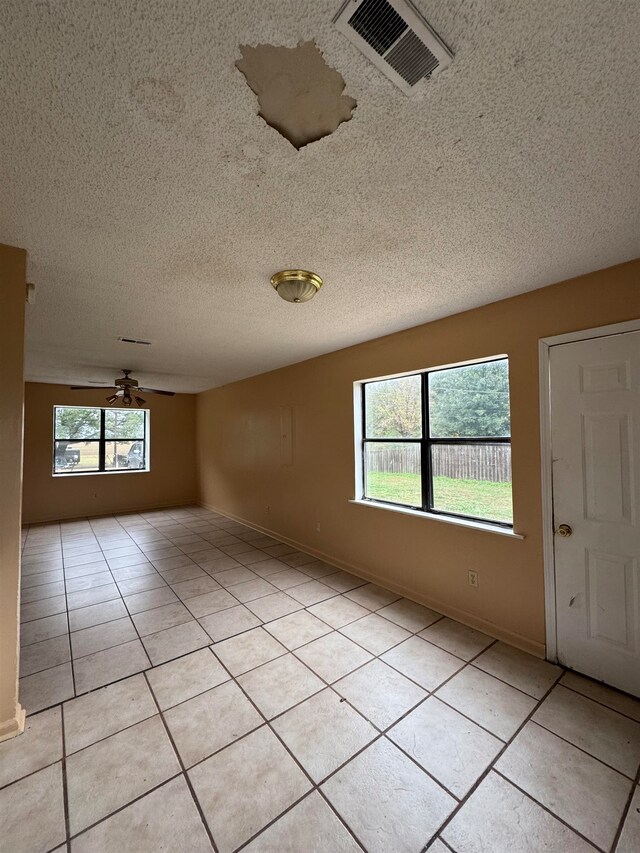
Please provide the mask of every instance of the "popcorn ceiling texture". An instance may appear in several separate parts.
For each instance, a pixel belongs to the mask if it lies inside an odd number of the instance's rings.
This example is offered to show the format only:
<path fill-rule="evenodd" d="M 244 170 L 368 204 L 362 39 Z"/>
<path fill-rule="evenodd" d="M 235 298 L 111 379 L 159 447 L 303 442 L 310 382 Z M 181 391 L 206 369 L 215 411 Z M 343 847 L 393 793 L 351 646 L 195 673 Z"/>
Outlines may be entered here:
<path fill-rule="evenodd" d="M 115 368 L 132 367 L 143 384 L 179 391 L 203 389 L 362 341 L 640 255 L 638 145 L 640 105 L 640 4 L 635 0 L 589 0 L 417 0 L 416 5 L 456 55 L 451 66 L 413 98 L 406 97 L 330 24 L 340 0 L 183 0 L 109 0 L 4 0 L 0 33 L 0 241 L 28 248 L 38 300 L 27 310 L 27 375 L 30 380 L 76 382 L 113 378 Z M 358 108 L 335 132 L 298 151 L 257 115 L 256 97 L 235 65 L 242 45 L 294 46 L 314 40 L 329 67 L 338 70 Z M 309 268 L 324 277 L 326 285 L 312 302 L 297 307 L 279 300 L 268 282 L 272 272 L 289 267 Z M 116 342 L 119 335 L 152 340 L 152 347 L 137 348 Z"/>

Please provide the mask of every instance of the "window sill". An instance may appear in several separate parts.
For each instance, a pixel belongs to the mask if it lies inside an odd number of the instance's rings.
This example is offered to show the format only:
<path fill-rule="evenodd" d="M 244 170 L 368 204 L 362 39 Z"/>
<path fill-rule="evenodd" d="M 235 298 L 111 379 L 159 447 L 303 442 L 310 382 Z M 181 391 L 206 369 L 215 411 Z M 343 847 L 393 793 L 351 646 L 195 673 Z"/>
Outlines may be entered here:
<path fill-rule="evenodd" d="M 123 474 L 137 474 L 150 473 L 150 469 L 119 469 L 121 470 L 105 471 L 94 471 L 61 473 L 52 473 L 52 478 L 56 479 L 63 477 L 78 477 L 97 476 Z"/>
<path fill-rule="evenodd" d="M 360 499 L 350 499 L 349 503 L 395 512 L 416 517 L 465 527 L 481 531 L 493 533 L 524 541 L 525 536 L 515 532 L 511 529 L 487 522 L 477 521 L 415 510 L 411 508 Z"/>

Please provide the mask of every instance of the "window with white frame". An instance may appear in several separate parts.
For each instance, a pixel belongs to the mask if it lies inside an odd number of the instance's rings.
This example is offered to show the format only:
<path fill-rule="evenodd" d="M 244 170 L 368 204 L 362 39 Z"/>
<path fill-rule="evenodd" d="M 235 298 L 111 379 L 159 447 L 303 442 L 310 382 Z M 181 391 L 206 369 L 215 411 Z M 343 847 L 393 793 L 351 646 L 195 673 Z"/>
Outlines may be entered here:
<path fill-rule="evenodd" d="M 483 362 L 460 365 L 360 383 L 360 411 L 355 414 L 361 419 L 360 463 L 361 470 L 359 499 L 411 508 L 428 513 L 489 522 L 512 528 L 511 444 L 508 359 L 501 357 Z"/>
<path fill-rule="evenodd" d="M 53 474 L 117 473 L 149 470 L 148 446 L 149 412 L 143 409 L 134 410 L 73 406 L 55 406 L 54 411 L 53 459 Z"/>

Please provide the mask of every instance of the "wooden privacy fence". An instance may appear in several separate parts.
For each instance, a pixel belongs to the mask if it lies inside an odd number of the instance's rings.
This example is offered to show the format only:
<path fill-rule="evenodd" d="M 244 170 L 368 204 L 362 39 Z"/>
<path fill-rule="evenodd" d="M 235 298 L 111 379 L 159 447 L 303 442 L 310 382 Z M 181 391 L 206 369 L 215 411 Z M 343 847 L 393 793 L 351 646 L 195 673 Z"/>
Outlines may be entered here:
<path fill-rule="evenodd" d="M 482 445 L 432 445 L 433 475 L 460 479 L 481 480 L 495 482 L 511 482 L 511 449 L 509 444 L 484 444 Z M 374 446 L 368 444 L 367 465 L 369 472 L 420 474 L 420 446 L 416 444 L 390 444 Z"/>

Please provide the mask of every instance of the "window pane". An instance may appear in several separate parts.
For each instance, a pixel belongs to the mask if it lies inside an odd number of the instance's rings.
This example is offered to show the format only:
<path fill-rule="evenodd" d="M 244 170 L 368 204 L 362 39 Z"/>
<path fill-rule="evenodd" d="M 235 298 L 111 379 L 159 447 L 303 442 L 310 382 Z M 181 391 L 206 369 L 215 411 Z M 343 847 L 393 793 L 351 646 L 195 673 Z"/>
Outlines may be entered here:
<path fill-rule="evenodd" d="M 100 408 L 69 407 L 57 407 L 55 411 L 55 439 L 100 439 Z"/>
<path fill-rule="evenodd" d="M 107 441 L 105 445 L 105 470 L 143 469 L 146 467 L 145 462 L 145 442 L 141 441 Z"/>
<path fill-rule="evenodd" d="M 419 443 L 387 443 L 365 442 L 365 497 L 417 507 L 422 507 L 421 470 L 421 452 Z"/>
<path fill-rule="evenodd" d="M 421 376 L 415 375 L 365 384 L 365 418 L 366 438 L 422 438 L 421 389 Z"/>
<path fill-rule="evenodd" d="M 95 441 L 72 442 L 68 441 L 56 441 L 54 448 L 54 473 L 76 473 L 84 471 L 99 471 L 99 442 Z"/>
<path fill-rule="evenodd" d="M 429 376 L 429 414 L 430 436 L 435 437 L 510 437 L 510 425 L 508 359 L 432 372 Z"/>
<path fill-rule="evenodd" d="M 145 412 L 141 410 L 135 411 L 114 409 L 105 411 L 105 438 L 110 439 L 144 439 L 145 427 Z"/>
<path fill-rule="evenodd" d="M 466 445 L 432 445 L 433 489 L 434 509 L 484 519 L 512 523 L 511 462 L 511 448 L 509 444 L 488 444 Z"/>

